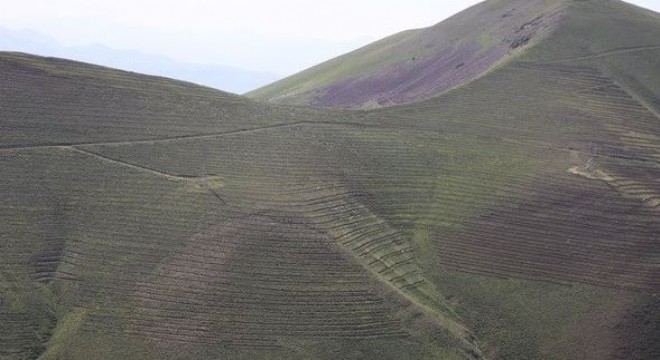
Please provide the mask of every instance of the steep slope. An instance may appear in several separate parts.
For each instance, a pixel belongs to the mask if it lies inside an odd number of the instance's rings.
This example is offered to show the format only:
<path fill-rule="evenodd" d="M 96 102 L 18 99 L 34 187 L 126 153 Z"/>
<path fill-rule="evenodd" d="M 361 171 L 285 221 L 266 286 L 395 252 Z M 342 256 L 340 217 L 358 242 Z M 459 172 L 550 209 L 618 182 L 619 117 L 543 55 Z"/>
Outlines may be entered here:
<path fill-rule="evenodd" d="M 476 81 L 440 97 L 413 104 L 370 112 L 374 122 L 382 126 L 409 124 L 424 131 L 439 131 L 447 137 L 472 133 L 489 144 L 473 147 L 492 154 L 493 165 L 506 167 L 507 177 L 498 182 L 491 170 L 470 178 L 440 173 L 444 181 L 429 196 L 429 189 L 419 189 L 417 209 L 402 217 L 402 207 L 378 211 L 392 223 L 400 218 L 411 234 L 437 250 L 438 258 L 429 260 L 429 274 L 436 270 L 443 293 L 461 305 L 471 327 L 490 330 L 476 333 L 481 340 L 502 342 L 497 354 L 503 358 L 521 358 L 517 341 L 510 336 L 512 327 L 528 333 L 541 348 L 552 342 L 563 342 L 563 352 L 572 347 L 560 337 L 534 328 L 530 310 L 553 317 L 554 334 L 569 332 L 583 343 L 572 349 L 583 358 L 654 359 L 660 355 L 656 340 L 658 328 L 657 282 L 660 277 L 658 211 L 660 192 L 658 161 L 660 74 L 658 43 L 660 24 L 657 14 L 617 1 L 567 1 L 561 24 L 551 36 L 512 61 Z M 556 288 L 539 289 L 513 280 L 494 281 L 491 277 L 536 279 L 554 283 L 580 282 L 618 288 L 642 290 L 653 295 L 642 300 L 627 298 L 626 292 L 616 292 L 597 301 L 583 299 L 573 304 L 577 307 L 590 303 L 595 308 L 590 320 L 574 322 L 553 305 Z M 531 155 L 518 152 L 513 163 L 501 160 L 502 144 L 518 144 L 539 159 L 555 156 L 559 163 L 538 163 L 532 168 L 520 169 L 520 160 Z M 638 336 L 629 336 L 614 329 L 630 329 L 620 319 L 640 319 L 640 313 L 650 320 L 632 325 L 647 329 Z M 477 215 L 472 209 L 469 220 L 464 218 L 463 208 L 481 206 L 495 200 Z M 585 331 L 611 341 L 591 343 L 579 333 Z M 438 210 L 438 203 L 444 203 L 452 212 Z M 605 320 L 597 312 L 608 312 L 612 318 Z M 455 270 L 475 275 L 456 275 Z M 548 298 L 533 300 L 538 293 Z M 431 208 L 440 215 L 428 216 Z M 564 296 L 579 298 L 576 293 Z M 558 358 L 569 358 L 565 352 Z"/>
<path fill-rule="evenodd" d="M 368 108 L 405 103 L 438 95 L 476 79 L 490 69 L 518 55 L 523 49 L 539 42 L 555 29 L 562 16 L 563 0 L 490 0 L 477 5 L 435 26 L 425 29 L 406 31 L 322 64 L 288 78 L 249 93 L 248 96 L 278 103 L 312 105 L 343 108 Z"/>
<path fill-rule="evenodd" d="M 568 63 L 593 68 L 610 78 L 656 115 L 660 115 L 660 103 L 657 98 L 660 93 L 660 79 L 657 75 L 660 55 L 660 14 L 619 1 L 574 1 L 569 3 L 564 20 L 554 35 L 527 53 L 524 60 L 551 63 Z"/>

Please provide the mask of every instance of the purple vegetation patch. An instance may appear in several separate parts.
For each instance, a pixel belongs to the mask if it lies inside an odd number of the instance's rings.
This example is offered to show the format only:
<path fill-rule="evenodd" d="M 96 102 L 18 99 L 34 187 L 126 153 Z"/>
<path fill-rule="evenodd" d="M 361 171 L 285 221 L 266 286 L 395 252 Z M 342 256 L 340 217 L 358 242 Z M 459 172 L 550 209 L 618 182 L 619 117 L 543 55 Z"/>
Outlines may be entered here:
<path fill-rule="evenodd" d="M 403 64 L 395 65 L 373 76 L 352 78 L 341 81 L 322 90 L 320 96 L 315 99 L 315 105 L 332 107 L 359 108 L 370 102 L 374 101 L 383 106 L 414 101 L 438 95 L 443 93 L 452 88 L 473 80 L 505 56 L 506 48 L 494 47 L 480 53 L 481 48 L 477 44 L 473 44 L 437 53 L 426 58 L 418 59 Z"/>
<path fill-rule="evenodd" d="M 475 42 L 460 45 L 422 57 L 412 57 L 407 61 L 390 66 L 373 74 L 343 79 L 321 89 L 315 90 L 312 103 L 319 106 L 342 108 L 359 108 L 367 106 L 386 106 L 417 101 L 440 95 L 451 89 L 465 84 L 479 77 L 487 70 L 500 61 L 512 51 L 516 51 L 529 45 L 532 41 L 547 34 L 555 29 L 563 14 L 561 9 L 530 19 L 518 19 L 516 15 L 517 10 L 513 9 L 502 16 L 498 13 L 497 18 L 503 22 L 504 31 L 494 31 L 491 35 L 503 39 L 500 43 L 487 49 Z M 445 40 L 431 29 L 427 34 L 431 43 Z M 401 51 L 410 51 L 409 46 L 401 46 Z"/>

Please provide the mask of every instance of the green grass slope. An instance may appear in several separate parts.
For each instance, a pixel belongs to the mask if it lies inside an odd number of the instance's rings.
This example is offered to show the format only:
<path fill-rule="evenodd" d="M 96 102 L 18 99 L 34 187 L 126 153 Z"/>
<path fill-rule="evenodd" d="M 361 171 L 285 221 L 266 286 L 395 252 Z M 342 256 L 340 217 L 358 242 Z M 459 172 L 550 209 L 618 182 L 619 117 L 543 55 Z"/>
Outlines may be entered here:
<path fill-rule="evenodd" d="M 418 102 L 368 111 L 333 110 L 271 105 L 183 83 L 58 60 L 15 54 L 0 54 L 0 282 L 0 358 L 27 359 L 658 359 L 660 328 L 660 119 L 657 114 L 659 64 L 653 61 L 657 17 L 616 1 L 565 1 L 558 27 L 542 41 L 453 91 Z"/>
<path fill-rule="evenodd" d="M 9 359 L 168 358 L 429 358 L 480 358 L 480 352 L 471 333 L 414 260 L 409 242 L 329 177 L 310 179 L 303 154 L 319 150 L 294 135 L 307 126 L 333 126 L 352 122 L 357 114 L 271 106 L 191 85 L 70 62 L 18 54 L 3 54 L 0 159 L 3 177 L 1 215 L 1 250 L 0 357 Z M 106 155 L 104 149 L 138 149 L 144 147 L 146 156 L 127 159 Z M 299 169 L 291 168 L 292 177 L 279 177 L 283 170 L 270 171 L 269 165 L 299 160 Z M 177 151 L 152 157 L 147 147 L 185 149 L 184 160 Z M 183 168 L 170 172 L 148 161 L 160 161 Z M 219 161 L 235 170 L 229 172 L 218 167 Z M 343 212 L 350 212 L 353 220 L 347 222 Z M 247 143 L 231 140 L 249 138 Z"/>
<path fill-rule="evenodd" d="M 220 134 L 290 123 L 313 117 L 314 110 L 290 110 L 271 113 L 271 106 L 257 105 L 253 102 L 235 95 L 178 81 L 126 72 L 60 59 L 40 58 L 18 53 L 4 53 L 0 60 L 1 87 L 0 94 L 4 104 L 0 110 L 3 119 L 2 148 L 140 140 L 189 137 L 205 134 Z"/>

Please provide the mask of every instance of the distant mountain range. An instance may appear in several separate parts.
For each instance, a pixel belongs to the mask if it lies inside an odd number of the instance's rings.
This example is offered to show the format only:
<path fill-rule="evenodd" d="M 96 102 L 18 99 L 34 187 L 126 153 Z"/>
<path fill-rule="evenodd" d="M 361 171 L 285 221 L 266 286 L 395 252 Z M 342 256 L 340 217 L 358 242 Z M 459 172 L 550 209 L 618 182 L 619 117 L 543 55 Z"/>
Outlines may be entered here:
<path fill-rule="evenodd" d="M 272 82 L 278 79 L 278 75 L 273 73 L 252 71 L 228 66 L 199 64 L 180 62 L 167 57 L 142 53 L 138 51 L 114 49 L 100 44 L 72 47 L 61 44 L 55 40 L 37 32 L 29 30 L 12 30 L 0 28 L 0 50 L 11 51 L 18 51 L 47 56 L 67 58 L 111 67 L 136 72 L 173 78 L 236 93 L 241 94 Z"/>

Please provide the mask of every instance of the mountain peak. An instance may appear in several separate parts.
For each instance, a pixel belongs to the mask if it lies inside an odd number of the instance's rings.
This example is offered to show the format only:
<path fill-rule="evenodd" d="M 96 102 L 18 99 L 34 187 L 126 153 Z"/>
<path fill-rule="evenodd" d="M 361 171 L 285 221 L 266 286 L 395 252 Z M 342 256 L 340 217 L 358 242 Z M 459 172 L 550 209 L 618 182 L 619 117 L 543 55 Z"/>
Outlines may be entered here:
<path fill-rule="evenodd" d="M 491 0 L 476 5 L 432 27 L 400 33 L 248 94 L 254 97 L 281 103 L 353 108 L 377 107 L 410 102 L 438 95 L 475 79 L 548 36 L 556 27 L 562 16 L 565 0 Z"/>
<path fill-rule="evenodd" d="M 434 97 L 471 82 L 515 59 L 534 59 L 542 61 L 560 58 L 579 58 L 618 49 L 639 48 L 658 45 L 655 29 L 660 29 L 659 14 L 618 0 L 487 0 L 429 28 L 405 31 L 354 51 L 252 92 L 248 96 L 276 103 L 344 108 L 373 108 L 414 102 Z"/>

